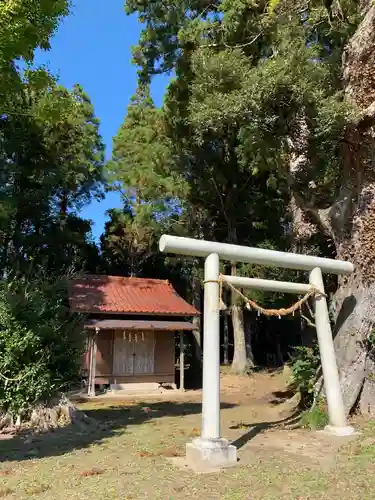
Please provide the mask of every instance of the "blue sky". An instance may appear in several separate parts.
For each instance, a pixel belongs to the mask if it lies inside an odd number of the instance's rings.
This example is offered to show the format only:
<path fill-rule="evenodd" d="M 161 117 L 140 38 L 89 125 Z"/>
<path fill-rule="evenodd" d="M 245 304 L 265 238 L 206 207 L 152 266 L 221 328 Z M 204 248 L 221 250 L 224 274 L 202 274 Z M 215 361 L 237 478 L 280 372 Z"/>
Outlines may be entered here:
<path fill-rule="evenodd" d="M 81 84 L 90 97 L 95 107 L 95 111 L 101 122 L 101 131 L 107 150 L 107 159 L 111 153 L 112 140 L 124 118 L 129 101 L 136 88 L 136 68 L 131 63 L 131 46 L 137 43 L 141 27 L 136 17 L 124 15 L 124 0 L 76 0 L 70 16 L 64 20 L 51 42 L 52 48 L 49 52 L 38 52 L 36 56 L 36 64 L 47 64 L 51 71 L 59 76 L 60 82 L 69 89 L 76 83 Z M 102 232 L 105 220 L 105 213 L 107 209 L 121 206 L 119 196 L 111 192 L 102 203 L 94 202 L 82 211 L 81 216 L 93 220 L 93 234 L 96 240 Z M 161 105 L 165 87 L 168 82 L 168 77 L 159 77 L 153 82 L 152 94 L 156 104 Z"/>

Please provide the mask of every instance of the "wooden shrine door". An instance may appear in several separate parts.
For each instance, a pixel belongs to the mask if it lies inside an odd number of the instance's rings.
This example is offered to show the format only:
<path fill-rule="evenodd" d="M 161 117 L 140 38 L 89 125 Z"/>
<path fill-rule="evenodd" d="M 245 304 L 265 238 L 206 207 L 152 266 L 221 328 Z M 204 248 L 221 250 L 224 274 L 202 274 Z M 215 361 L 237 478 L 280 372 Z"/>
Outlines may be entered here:
<path fill-rule="evenodd" d="M 113 374 L 119 376 L 128 376 L 142 374 L 150 374 L 154 373 L 155 339 L 154 332 L 123 332 L 117 331 L 115 334 L 113 360 Z"/>

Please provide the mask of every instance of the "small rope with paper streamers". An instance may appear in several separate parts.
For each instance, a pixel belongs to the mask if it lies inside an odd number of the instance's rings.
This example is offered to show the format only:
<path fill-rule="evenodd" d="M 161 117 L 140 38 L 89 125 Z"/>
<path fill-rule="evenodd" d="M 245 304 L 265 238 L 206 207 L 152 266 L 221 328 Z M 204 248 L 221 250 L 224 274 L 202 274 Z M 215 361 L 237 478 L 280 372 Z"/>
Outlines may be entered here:
<path fill-rule="evenodd" d="M 299 300 L 294 304 L 287 308 L 273 309 L 266 309 L 259 305 L 254 301 L 245 296 L 243 293 L 223 278 L 221 274 L 218 281 L 212 280 L 205 281 L 205 283 L 212 282 L 219 284 L 219 295 L 220 309 L 227 309 L 222 299 L 222 294 L 223 282 L 243 299 L 246 305 L 247 309 L 257 311 L 259 316 L 261 314 L 270 317 L 276 317 L 281 318 L 295 313 L 296 311 L 301 309 L 303 305 L 309 300 L 309 298 L 317 295 L 326 296 L 325 294 L 320 291 L 315 287 L 311 285 L 310 290 Z"/>

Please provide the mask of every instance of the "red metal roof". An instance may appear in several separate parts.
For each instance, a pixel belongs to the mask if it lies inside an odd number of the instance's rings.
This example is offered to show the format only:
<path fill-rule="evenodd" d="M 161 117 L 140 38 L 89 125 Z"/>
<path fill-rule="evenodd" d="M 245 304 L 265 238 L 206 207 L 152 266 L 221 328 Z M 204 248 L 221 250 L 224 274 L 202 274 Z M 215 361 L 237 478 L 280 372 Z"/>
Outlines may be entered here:
<path fill-rule="evenodd" d="M 93 275 L 89 275 L 74 279 L 70 282 L 70 305 L 73 311 L 85 313 L 143 314 L 190 316 L 197 316 L 199 312 L 178 295 L 170 283 L 166 280 Z"/>

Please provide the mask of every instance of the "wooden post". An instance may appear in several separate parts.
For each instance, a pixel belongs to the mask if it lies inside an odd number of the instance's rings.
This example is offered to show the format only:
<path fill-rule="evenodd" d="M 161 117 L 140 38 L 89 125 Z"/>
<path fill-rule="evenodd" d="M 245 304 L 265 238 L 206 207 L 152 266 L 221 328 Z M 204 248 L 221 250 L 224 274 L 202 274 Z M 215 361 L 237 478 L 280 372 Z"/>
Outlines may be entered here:
<path fill-rule="evenodd" d="M 88 341 L 87 345 L 88 361 L 88 367 L 87 388 L 87 392 L 89 396 L 91 394 L 92 376 L 93 353 L 92 347 L 93 343 L 93 338 L 91 334 L 90 330 L 88 330 Z"/>
<path fill-rule="evenodd" d="M 96 359 L 97 349 L 96 334 L 93 338 L 93 360 L 92 379 L 92 385 L 91 389 L 92 393 L 92 397 L 96 395 L 95 387 L 96 377 Z"/>
<path fill-rule="evenodd" d="M 185 365 L 184 356 L 184 334 L 181 330 L 180 333 L 180 391 L 184 391 L 185 390 L 184 383 L 184 363 Z"/>
<path fill-rule="evenodd" d="M 96 394 L 95 390 L 96 368 L 96 359 L 97 347 L 96 336 L 97 336 L 99 332 L 99 328 L 95 328 L 95 333 L 92 338 L 91 343 L 91 358 L 90 371 L 89 378 L 90 382 L 88 395 L 91 396 L 95 396 Z"/>
<path fill-rule="evenodd" d="M 91 336 L 90 334 L 89 343 L 89 365 L 88 384 L 88 396 L 92 396 L 92 392 L 93 372 L 93 347 L 94 343 L 92 334 Z"/>

